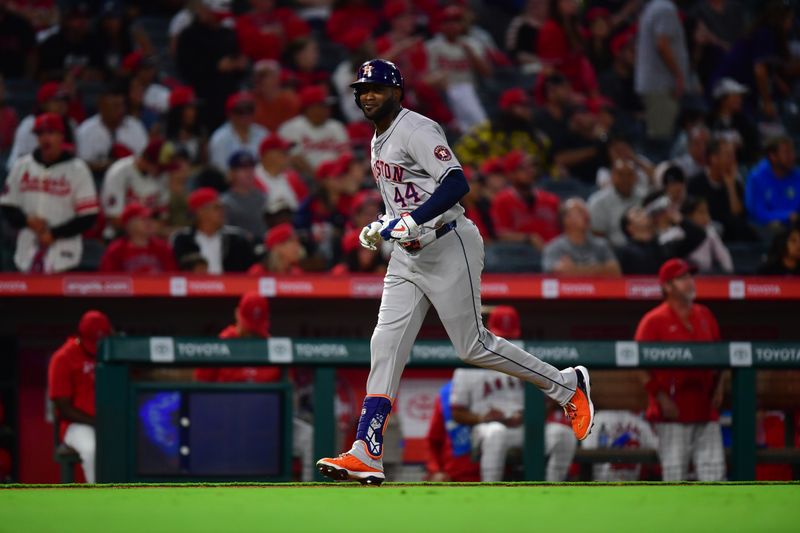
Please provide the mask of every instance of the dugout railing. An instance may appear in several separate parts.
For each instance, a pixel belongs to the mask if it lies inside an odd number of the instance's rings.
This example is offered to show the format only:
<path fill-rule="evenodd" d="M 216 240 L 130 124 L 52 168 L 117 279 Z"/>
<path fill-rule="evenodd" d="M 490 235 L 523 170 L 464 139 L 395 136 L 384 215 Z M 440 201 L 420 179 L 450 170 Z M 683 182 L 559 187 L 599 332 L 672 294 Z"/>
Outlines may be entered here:
<path fill-rule="evenodd" d="M 269 338 L 225 340 L 209 338 L 171 337 L 114 337 L 104 341 L 96 369 L 97 405 L 97 474 L 99 482 L 126 482 L 132 480 L 130 455 L 135 448 L 128 415 L 132 407 L 132 391 L 137 385 L 132 377 L 132 367 L 179 367 L 253 365 L 301 365 L 314 367 L 313 405 L 314 413 L 314 457 L 336 454 L 334 404 L 336 367 L 369 365 L 369 340 Z M 730 369 L 732 376 L 732 444 L 730 454 L 730 480 L 754 480 L 757 460 L 756 439 L 756 369 L 800 369 L 800 342 L 657 343 L 572 341 L 519 341 L 530 352 L 559 367 L 582 364 L 591 369 L 624 369 L 677 367 Z M 545 404 L 542 392 L 528 384 L 525 397 L 525 444 L 523 452 L 524 475 L 527 480 L 543 480 L 545 467 L 544 436 Z M 413 348 L 408 366 L 425 367 L 448 367 L 462 365 L 451 344 L 445 341 L 418 341 Z M 597 451 L 599 460 L 607 460 L 609 456 Z M 788 455 L 794 457 L 796 453 L 792 449 Z"/>

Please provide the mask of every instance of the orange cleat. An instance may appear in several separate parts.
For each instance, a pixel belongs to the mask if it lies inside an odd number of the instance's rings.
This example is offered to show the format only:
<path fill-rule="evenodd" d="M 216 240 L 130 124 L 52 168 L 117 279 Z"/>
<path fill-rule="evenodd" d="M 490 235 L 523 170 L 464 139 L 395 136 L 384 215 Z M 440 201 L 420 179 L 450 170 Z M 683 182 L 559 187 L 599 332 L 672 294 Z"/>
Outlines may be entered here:
<path fill-rule="evenodd" d="M 350 451 L 342 454 L 335 458 L 324 458 L 317 461 L 316 466 L 321 474 L 334 480 L 341 481 L 357 481 L 364 485 L 381 485 L 385 479 L 381 460 L 372 459 L 366 452 L 366 445 L 361 441 L 355 441 Z"/>
<path fill-rule="evenodd" d="M 590 382 L 588 370 L 582 366 L 574 367 L 577 377 L 577 387 L 575 392 L 571 399 L 563 406 L 566 416 L 570 419 L 573 430 L 577 439 L 580 441 L 584 440 L 591 432 L 593 426 L 594 408 L 590 395 Z"/>

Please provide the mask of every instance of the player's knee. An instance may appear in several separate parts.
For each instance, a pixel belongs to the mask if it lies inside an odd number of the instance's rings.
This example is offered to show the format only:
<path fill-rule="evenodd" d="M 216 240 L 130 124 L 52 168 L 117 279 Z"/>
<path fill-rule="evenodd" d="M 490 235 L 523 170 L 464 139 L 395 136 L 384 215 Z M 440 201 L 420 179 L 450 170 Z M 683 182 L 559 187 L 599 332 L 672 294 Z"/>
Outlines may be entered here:
<path fill-rule="evenodd" d="M 487 355 L 487 349 L 482 345 L 477 337 L 471 341 L 458 348 L 458 355 L 461 360 L 467 363 L 480 366 L 480 360 Z"/>
<path fill-rule="evenodd" d="M 508 428 L 500 422 L 491 422 L 486 424 L 484 431 L 484 442 L 490 443 L 505 442 L 508 432 Z"/>

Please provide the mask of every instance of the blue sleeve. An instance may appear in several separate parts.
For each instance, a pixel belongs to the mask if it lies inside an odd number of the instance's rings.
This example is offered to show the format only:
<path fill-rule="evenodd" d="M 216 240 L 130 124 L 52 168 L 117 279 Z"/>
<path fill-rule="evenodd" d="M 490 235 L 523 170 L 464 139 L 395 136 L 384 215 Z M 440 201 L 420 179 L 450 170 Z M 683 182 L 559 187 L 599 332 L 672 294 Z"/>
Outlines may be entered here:
<path fill-rule="evenodd" d="M 412 212 L 411 215 L 417 224 L 421 225 L 444 213 L 456 204 L 470 189 L 463 171 L 459 168 L 455 168 L 448 172 L 429 199 Z"/>
<path fill-rule="evenodd" d="M 763 176 L 759 173 L 752 173 L 745 184 L 745 204 L 747 211 L 750 213 L 752 220 L 760 224 L 766 224 L 770 222 L 771 218 L 771 214 L 765 207 L 763 195 L 764 190 Z"/>

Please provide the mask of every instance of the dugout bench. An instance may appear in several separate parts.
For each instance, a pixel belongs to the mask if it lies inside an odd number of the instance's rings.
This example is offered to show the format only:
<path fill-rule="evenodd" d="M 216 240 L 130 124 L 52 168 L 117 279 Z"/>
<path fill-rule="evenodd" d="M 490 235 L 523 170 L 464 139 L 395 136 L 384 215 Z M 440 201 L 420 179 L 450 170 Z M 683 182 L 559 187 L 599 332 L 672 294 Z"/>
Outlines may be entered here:
<path fill-rule="evenodd" d="M 133 390 L 154 385 L 134 382 L 131 375 L 134 367 L 176 367 L 255 365 L 298 365 L 314 367 L 314 457 L 335 455 L 334 428 L 335 369 L 346 366 L 368 366 L 370 358 L 368 340 L 270 338 L 229 340 L 181 337 L 113 337 L 103 342 L 96 370 L 97 404 L 97 480 L 102 483 L 117 483 L 143 480 L 132 469 L 135 446 L 130 413 L 133 408 Z M 730 454 L 730 479 L 735 480 L 753 480 L 758 456 L 756 448 L 756 369 L 800 369 L 800 342 L 657 343 L 572 341 L 518 341 L 530 352 L 560 368 L 582 364 L 591 370 L 681 367 L 732 369 L 732 446 Z M 527 385 L 525 399 L 525 443 L 523 457 L 525 479 L 543 481 L 545 466 L 544 443 L 545 402 L 542 393 L 532 385 Z M 445 341 L 417 341 L 412 351 L 409 366 L 447 367 L 462 366 L 451 344 Z M 766 462 L 797 461 L 797 450 L 788 449 L 784 451 L 759 453 Z M 578 461 L 600 462 L 615 458 L 601 452 L 580 453 Z"/>

